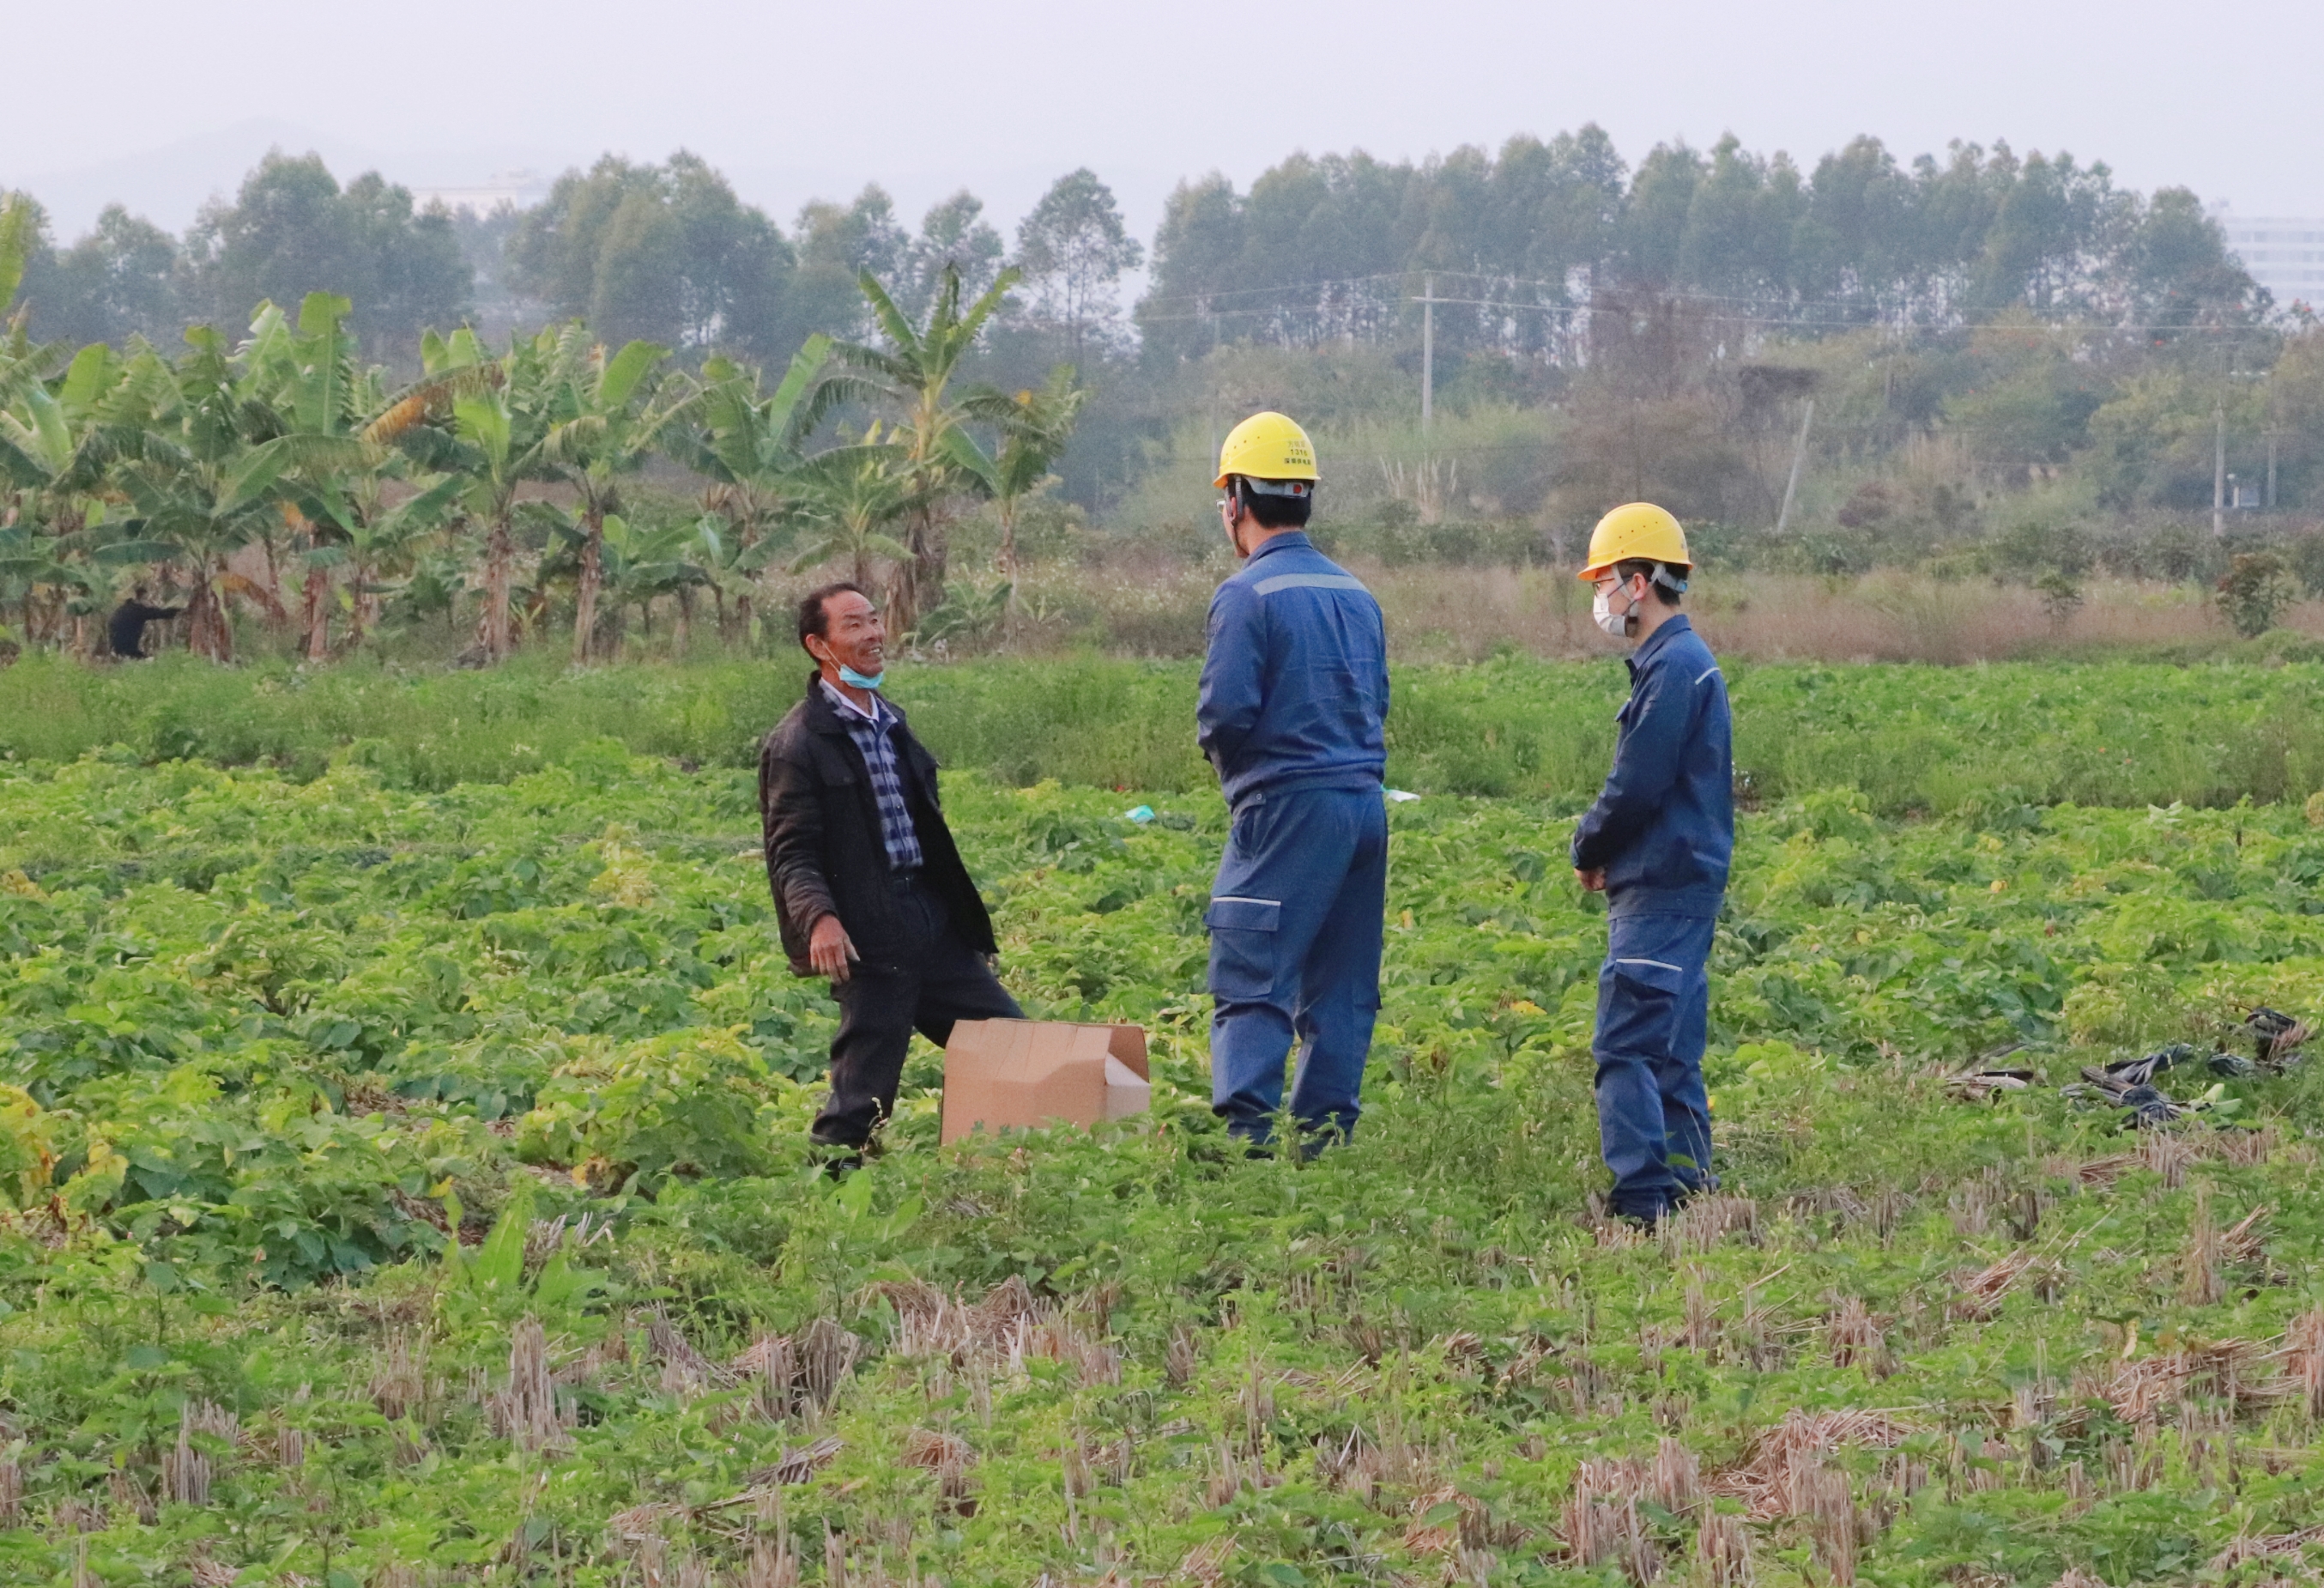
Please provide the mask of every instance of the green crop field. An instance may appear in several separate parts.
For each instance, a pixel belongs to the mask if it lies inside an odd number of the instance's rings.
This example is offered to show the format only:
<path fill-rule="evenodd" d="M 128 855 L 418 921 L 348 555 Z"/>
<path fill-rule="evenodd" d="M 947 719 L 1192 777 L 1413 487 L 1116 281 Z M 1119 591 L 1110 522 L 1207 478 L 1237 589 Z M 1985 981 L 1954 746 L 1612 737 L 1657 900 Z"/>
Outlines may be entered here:
<path fill-rule="evenodd" d="M 1225 816 L 1188 750 L 1188 670 L 1101 662 L 918 671 L 899 690 L 951 760 L 950 812 L 1003 932 L 1005 977 L 1037 1016 L 1139 1020 L 1155 1033 L 1155 1112 L 1119 1125 L 936 1149 L 937 1055 L 918 1047 L 886 1157 L 835 1186 L 805 1154 L 833 1006 L 775 951 L 746 752 L 796 682 L 763 669 L 492 675 L 94 673 L 29 660 L 0 679 L 0 1581 L 30 1584 L 601 1585 L 1305 1583 L 2110 1584 L 2311 1580 L 2324 1562 L 2323 1064 L 2209 1066 L 2254 1005 L 2324 1016 L 2324 673 L 2291 665 L 1737 669 L 1748 810 L 1714 965 L 1711 1074 L 1725 1188 L 1648 1240 L 1601 1216 L 1588 1044 L 1603 909 L 1572 886 L 1563 851 L 1608 748 L 1619 669 L 1514 663 L 1400 675 L 1391 894 L 1383 1017 L 1357 1140 L 1312 1164 L 1241 1159 L 1208 1113 L 1201 915 Z M 2156 1081 L 2185 1113 L 2152 1131 L 2070 1085 L 2081 1068 L 2184 1041 L 2197 1055 Z M 1981 1059 L 2034 1072 L 2022 1090 L 1959 1083 Z"/>

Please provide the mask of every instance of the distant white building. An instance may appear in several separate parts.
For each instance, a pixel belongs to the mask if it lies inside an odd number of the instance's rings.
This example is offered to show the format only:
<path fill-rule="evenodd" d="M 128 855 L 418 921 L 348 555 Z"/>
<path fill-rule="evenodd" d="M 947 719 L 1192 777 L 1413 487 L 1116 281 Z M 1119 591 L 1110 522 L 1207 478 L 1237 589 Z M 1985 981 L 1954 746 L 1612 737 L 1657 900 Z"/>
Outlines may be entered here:
<path fill-rule="evenodd" d="M 2253 278 L 2272 293 L 2280 310 L 2298 300 L 2324 312 L 2324 217 L 2245 217 L 2223 210 L 2215 212 L 2228 244 Z"/>
<path fill-rule="evenodd" d="M 521 210 L 540 201 L 549 193 L 549 180 L 529 170 L 495 172 L 481 183 L 439 186 L 422 183 L 407 183 L 417 208 L 439 201 L 449 210 L 467 208 L 483 217 L 504 202 Z"/>

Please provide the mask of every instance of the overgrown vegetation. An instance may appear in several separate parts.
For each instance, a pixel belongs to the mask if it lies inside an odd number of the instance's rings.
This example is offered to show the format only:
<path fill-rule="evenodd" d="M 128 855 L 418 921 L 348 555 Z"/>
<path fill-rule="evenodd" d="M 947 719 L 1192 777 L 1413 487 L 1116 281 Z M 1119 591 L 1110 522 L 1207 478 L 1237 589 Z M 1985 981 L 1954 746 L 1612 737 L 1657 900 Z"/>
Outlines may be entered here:
<path fill-rule="evenodd" d="M 1884 668 L 1730 663 L 1738 776 L 1748 797 L 1772 801 L 1833 787 L 1856 789 L 1883 815 L 1947 814 L 2017 804 L 2230 806 L 2244 799 L 2297 801 L 2324 787 L 2324 660 L 2314 642 L 2272 635 L 2246 660 Z M 0 757 L 46 762 L 96 753 L 131 764 L 187 759 L 273 767 L 303 780 L 337 765 L 372 769 L 392 787 L 432 791 L 517 777 L 596 755 L 603 743 L 708 767 L 753 767 L 758 739 L 798 699 L 805 659 L 563 674 L 540 662 L 490 673 L 255 667 L 226 673 L 178 657 L 131 671 L 35 658 L 0 674 Z M 1213 781 L 1192 741 L 1194 665 L 1082 658 L 898 666 L 892 692 L 947 764 L 1021 787 L 1051 779 L 1068 785 L 1188 792 Z M 1397 666 L 1388 731 L 1390 782 L 1430 793 L 1553 799 L 1581 808 L 1601 781 L 1625 681 L 1613 662 L 1546 663 L 1505 655 L 1475 667 Z"/>
<path fill-rule="evenodd" d="M 934 1050 L 918 1050 L 886 1157 L 835 1187 L 803 1149 L 832 1006 L 786 972 L 771 937 L 747 768 L 598 741 L 448 787 L 347 756 L 326 770 L 143 763 L 134 749 L 0 764 L 0 1556 L 21 1582 L 289 1584 L 1002 1582 L 1182 1574 L 1194 1582 L 1765 1582 L 2255 1581 L 2301 1569 L 2324 1422 L 2313 1067 L 2200 1065 L 2214 1044 L 2249 1055 L 2248 1009 L 2317 1010 L 2324 833 L 2299 802 L 2195 808 L 2046 805 L 1988 780 L 1941 818 L 1892 820 L 1865 791 L 1817 786 L 1813 746 L 1787 797 L 1748 811 L 1716 956 L 1711 1062 L 1725 1189 L 1653 1242 L 1600 1219 L 1587 1047 L 1603 925 L 1562 863 L 1574 799 L 1425 797 L 1397 807 L 1385 1010 L 1359 1139 L 1313 1165 L 1240 1161 L 1207 1113 L 1201 914 L 1225 815 L 1200 786 L 1109 791 L 952 779 L 952 817 L 996 905 L 1010 984 L 1038 1014 L 1145 1022 L 1156 1036 L 1157 1109 L 1139 1122 L 937 1150 Z M 1801 706 L 1870 735 L 1941 679 L 1982 682 L 1947 706 L 1961 724 L 2164 725 L 2187 744 L 2300 677 L 2227 669 L 1753 670 L 1736 684 L 1741 721 Z M 339 671 L 245 697 L 246 725 L 277 711 L 313 744 L 328 690 L 376 716 L 396 690 L 534 691 L 531 722 L 621 726 L 597 679 L 372 680 Z M 1495 734 L 1577 681 L 1567 671 L 1508 667 L 1403 681 L 1450 735 Z M 2118 1110 L 2062 1094 L 2079 1067 L 2185 1040 L 2196 1056 L 2158 1082 L 2198 1111 L 2170 1131 L 2122 1134 Z M 912 698 L 932 730 L 992 694 L 994 743 L 1036 719 L 1001 674 L 956 669 Z M 1062 691 L 1108 690 L 1111 714 L 1181 717 L 1183 674 L 1094 669 Z M 219 686 L 192 668 L 101 679 L 92 698 L 135 720 L 127 690 Z M 1955 1078 L 2007 1047 L 2024 1088 Z"/>

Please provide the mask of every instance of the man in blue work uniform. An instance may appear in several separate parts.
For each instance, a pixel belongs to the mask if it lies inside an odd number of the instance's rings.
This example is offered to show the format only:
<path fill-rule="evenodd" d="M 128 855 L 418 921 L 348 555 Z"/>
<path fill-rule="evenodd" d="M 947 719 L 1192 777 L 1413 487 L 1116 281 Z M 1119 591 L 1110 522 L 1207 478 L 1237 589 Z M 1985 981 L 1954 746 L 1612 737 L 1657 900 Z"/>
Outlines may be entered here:
<path fill-rule="evenodd" d="M 1351 1133 L 1377 1012 L 1387 871 L 1387 826 L 1382 785 L 1388 688 L 1381 609 L 1360 582 L 1317 551 L 1305 533 L 1319 475 L 1307 435 L 1285 415 L 1264 411 L 1240 423 L 1223 442 L 1215 485 L 1226 491 L 1221 519 L 1245 568 L 1221 586 L 1211 606 L 1198 711 L 1199 743 L 1218 771 L 1233 821 L 1208 910 L 1213 1105 L 1232 1133 L 1259 1147 L 1268 1143 L 1283 1096 L 1286 1061 L 1296 1036 L 1301 1048 L 1289 1105 L 1307 1150 Z"/>
<path fill-rule="evenodd" d="M 1615 762 L 1600 798 L 1576 828 L 1571 858 L 1582 887 L 1608 896 L 1610 946 L 1600 977 L 1593 1053 L 1602 1157 L 1614 1177 L 1612 1205 L 1619 1215 L 1646 1224 L 1663 1219 L 1691 1194 L 1712 1187 L 1711 1124 L 1702 1075 L 1708 1003 L 1707 962 L 1733 850 L 1731 725 L 1726 688 L 1715 658 L 1677 609 L 1692 568 L 1683 532 L 1674 516 L 1647 503 L 1618 507 L 1597 525 L 1581 578 L 1595 586 L 1594 618 L 1607 633 L 1633 642 L 1631 696 L 1619 715 Z"/>

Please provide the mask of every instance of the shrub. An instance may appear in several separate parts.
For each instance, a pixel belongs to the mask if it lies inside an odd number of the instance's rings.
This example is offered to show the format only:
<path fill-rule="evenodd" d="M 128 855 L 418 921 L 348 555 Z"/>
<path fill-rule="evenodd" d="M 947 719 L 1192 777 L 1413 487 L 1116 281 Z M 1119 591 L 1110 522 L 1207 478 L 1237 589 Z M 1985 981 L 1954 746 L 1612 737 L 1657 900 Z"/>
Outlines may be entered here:
<path fill-rule="evenodd" d="M 2264 551 L 2236 555 L 2218 586 L 2220 608 L 2240 636 L 2249 639 L 2267 632 L 2301 596 L 2301 585 L 2279 554 Z"/>

